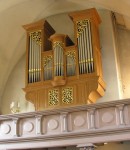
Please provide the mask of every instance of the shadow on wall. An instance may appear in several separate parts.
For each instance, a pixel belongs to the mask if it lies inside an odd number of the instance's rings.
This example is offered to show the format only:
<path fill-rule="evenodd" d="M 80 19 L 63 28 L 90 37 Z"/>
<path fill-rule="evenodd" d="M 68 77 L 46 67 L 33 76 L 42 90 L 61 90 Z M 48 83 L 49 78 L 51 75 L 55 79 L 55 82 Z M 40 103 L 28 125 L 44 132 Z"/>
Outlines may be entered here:
<path fill-rule="evenodd" d="M 25 87 L 25 64 L 26 60 L 25 55 L 23 56 L 22 57 L 14 68 L 8 79 L 5 89 L 2 99 L 2 105 L 1 110 L 2 114 L 9 114 L 11 113 L 10 109 L 10 105 L 12 102 L 13 101 L 18 101 L 20 106 L 20 112 L 23 112 L 34 111 L 34 105 L 29 102 L 25 100 L 25 94 L 23 90 L 21 89 Z"/>

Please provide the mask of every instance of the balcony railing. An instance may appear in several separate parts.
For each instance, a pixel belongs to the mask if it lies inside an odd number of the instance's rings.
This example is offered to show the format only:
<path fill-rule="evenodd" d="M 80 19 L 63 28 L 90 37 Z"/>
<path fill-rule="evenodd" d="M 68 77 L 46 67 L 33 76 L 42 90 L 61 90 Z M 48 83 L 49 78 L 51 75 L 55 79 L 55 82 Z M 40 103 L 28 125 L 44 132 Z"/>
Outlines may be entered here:
<path fill-rule="evenodd" d="M 93 104 L 75 107 L 66 108 L 62 109 L 48 110 L 36 112 L 22 113 L 17 114 L 1 115 L 0 118 L 0 150 L 5 149 L 19 149 L 24 148 L 22 149 L 29 148 L 41 148 L 66 146 L 70 146 L 72 145 L 76 146 L 80 144 L 93 143 L 101 143 L 106 142 L 121 141 L 130 140 L 130 99 L 124 99 L 126 100 L 111 101 L 109 102 Z"/>

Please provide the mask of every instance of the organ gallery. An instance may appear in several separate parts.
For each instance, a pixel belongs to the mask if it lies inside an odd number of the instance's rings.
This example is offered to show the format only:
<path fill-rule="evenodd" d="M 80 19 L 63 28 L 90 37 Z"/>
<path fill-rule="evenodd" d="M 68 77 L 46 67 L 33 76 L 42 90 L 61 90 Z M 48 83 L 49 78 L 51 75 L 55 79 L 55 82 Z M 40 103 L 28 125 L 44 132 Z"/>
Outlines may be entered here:
<path fill-rule="evenodd" d="M 85 10 L 74 12 L 68 14 L 74 25 L 74 41 L 71 40 L 68 35 L 64 34 L 57 34 L 51 25 L 44 19 L 34 23 L 30 24 L 24 25 L 24 29 L 26 30 L 27 36 L 26 64 L 26 81 L 24 90 L 26 93 L 26 99 L 34 104 L 36 110 L 59 108 L 89 104 L 90 103 L 94 103 L 96 100 L 104 95 L 105 88 L 105 84 L 103 79 L 102 72 L 101 54 L 99 38 L 99 25 L 101 22 L 100 18 L 96 10 L 94 8 Z"/>

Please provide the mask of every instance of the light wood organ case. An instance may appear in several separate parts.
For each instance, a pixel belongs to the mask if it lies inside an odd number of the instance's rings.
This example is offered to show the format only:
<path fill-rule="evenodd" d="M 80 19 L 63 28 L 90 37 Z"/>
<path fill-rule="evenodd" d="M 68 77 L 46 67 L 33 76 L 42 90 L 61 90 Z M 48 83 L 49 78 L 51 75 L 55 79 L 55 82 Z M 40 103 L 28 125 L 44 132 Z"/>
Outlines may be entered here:
<path fill-rule="evenodd" d="M 55 31 L 48 22 L 44 19 L 34 23 L 26 25 L 24 27 L 27 33 L 27 40 L 26 63 L 26 85 L 24 89 L 26 93 L 26 99 L 31 102 L 35 105 L 36 110 L 50 109 L 82 105 L 95 102 L 99 98 L 104 95 L 105 88 L 105 84 L 103 80 L 102 73 L 101 55 L 99 39 L 98 27 L 101 21 L 99 16 L 96 10 L 93 7 L 92 9 L 82 10 L 84 11 L 73 12 L 68 14 L 70 18 L 74 24 L 74 43 L 67 35 L 63 34 L 56 34 Z"/>

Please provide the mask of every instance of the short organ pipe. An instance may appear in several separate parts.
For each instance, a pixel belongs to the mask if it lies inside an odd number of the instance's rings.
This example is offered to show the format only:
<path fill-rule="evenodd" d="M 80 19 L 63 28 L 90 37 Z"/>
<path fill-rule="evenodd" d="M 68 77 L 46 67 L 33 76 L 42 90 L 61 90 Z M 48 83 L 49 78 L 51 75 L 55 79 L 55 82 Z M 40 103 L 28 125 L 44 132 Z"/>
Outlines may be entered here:
<path fill-rule="evenodd" d="M 59 43 L 55 45 L 54 48 L 54 75 L 57 76 L 62 76 L 63 74 L 63 49 L 60 45 Z"/>

